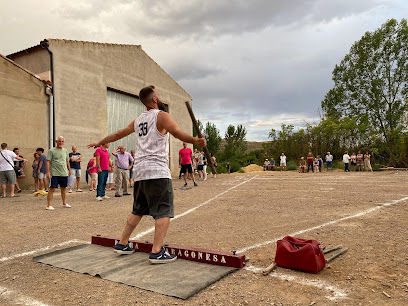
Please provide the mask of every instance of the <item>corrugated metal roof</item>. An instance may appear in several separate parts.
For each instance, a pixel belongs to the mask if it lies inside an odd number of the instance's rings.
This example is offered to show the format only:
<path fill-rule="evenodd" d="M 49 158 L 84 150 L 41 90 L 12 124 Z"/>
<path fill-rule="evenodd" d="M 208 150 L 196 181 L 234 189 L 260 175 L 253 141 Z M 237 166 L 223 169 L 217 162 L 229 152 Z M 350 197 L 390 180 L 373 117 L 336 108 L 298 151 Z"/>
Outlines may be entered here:
<path fill-rule="evenodd" d="M 0 57 L 4 59 L 17 67 L 34 77 L 39 80 L 45 83 L 50 84 L 50 81 L 42 78 L 36 74 L 24 68 L 9 58 L 1 54 L 0 53 Z"/>

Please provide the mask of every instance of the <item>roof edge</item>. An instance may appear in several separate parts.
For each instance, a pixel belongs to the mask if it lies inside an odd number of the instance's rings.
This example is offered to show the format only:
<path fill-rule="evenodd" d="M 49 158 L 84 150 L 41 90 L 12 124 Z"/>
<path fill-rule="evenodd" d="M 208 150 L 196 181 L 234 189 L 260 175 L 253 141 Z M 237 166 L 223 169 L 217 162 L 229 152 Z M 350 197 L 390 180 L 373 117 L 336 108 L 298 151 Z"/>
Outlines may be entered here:
<path fill-rule="evenodd" d="M 52 85 L 50 83 L 50 81 L 44 79 L 30 71 L 24 68 L 15 62 L 11 59 L 1 54 L 0 53 L 0 57 L 5 59 L 5 60 L 9 62 L 15 66 L 29 74 L 40 81 L 48 85 Z"/>
<path fill-rule="evenodd" d="M 22 54 L 28 54 L 28 53 L 42 49 L 43 49 L 41 45 L 40 44 L 29 48 L 7 55 L 7 59 L 8 58 L 12 59 Z"/>

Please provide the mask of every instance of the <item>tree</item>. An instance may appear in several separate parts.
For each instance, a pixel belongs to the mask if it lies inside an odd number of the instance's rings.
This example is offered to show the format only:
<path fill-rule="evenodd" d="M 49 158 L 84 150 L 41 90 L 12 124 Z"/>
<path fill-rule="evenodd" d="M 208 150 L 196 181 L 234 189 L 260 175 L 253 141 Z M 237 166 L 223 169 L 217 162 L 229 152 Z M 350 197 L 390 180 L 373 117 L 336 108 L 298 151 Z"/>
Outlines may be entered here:
<path fill-rule="evenodd" d="M 217 129 L 215 124 L 208 122 L 207 122 L 204 133 L 207 141 L 207 147 L 209 151 L 215 155 L 219 152 L 222 138 L 221 137 L 219 133 L 219 130 Z"/>
<path fill-rule="evenodd" d="M 369 126 L 376 129 L 377 134 L 391 147 L 396 145 L 404 127 L 403 117 L 407 110 L 408 84 L 408 27 L 406 19 L 402 19 L 400 23 L 393 18 L 373 32 L 366 32 L 363 37 L 352 45 L 350 51 L 333 71 L 334 88 L 329 91 L 322 102 L 322 108 L 326 116 L 338 120 L 346 117 L 355 120 L 355 124 Z"/>
<path fill-rule="evenodd" d="M 223 159 L 240 158 L 243 156 L 247 148 L 246 137 L 247 132 L 245 127 L 243 125 L 239 125 L 235 128 L 233 125 L 229 125 L 225 133 L 225 140 L 226 144 L 224 150 Z"/>

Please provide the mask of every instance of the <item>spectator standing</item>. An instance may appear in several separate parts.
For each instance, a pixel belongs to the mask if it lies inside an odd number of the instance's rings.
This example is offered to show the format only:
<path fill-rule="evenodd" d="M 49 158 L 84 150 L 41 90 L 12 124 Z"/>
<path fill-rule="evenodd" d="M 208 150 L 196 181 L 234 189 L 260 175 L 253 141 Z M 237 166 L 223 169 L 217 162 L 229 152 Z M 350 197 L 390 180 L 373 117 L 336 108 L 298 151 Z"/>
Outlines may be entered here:
<path fill-rule="evenodd" d="M 216 158 L 213 153 L 210 153 L 210 156 L 213 164 L 215 168 L 218 166 L 216 159 Z M 212 176 L 214 178 L 216 178 L 216 173 L 213 173 Z"/>
<path fill-rule="evenodd" d="M 42 148 L 37 148 L 36 151 L 40 156 L 39 159 L 38 173 L 39 185 L 39 189 L 48 192 L 48 185 L 46 175 L 47 171 L 46 170 L 46 163 L 47 159 L 45 154 L 44 153 L 44 149 Z"/>
<path fill-rule="evenodd" d="M 53 206 L 51 205 L 55 189 L 60 186 L 61 190 L 61 194 L 63 205 L 63 207 L 68 208 L 72 207 L 66 203 L 66 188 L 68 184 L 68 178 L 71 174 L 68 151 L 63 147 L 65 141 L 63 136 L 59 136 L 56 142 L 56 146 L 48 151 L 47 156 L 46 168 L 47 170 L 47 177 L 51 182 L 49 190 L 47 197 L 47 210 L 54 210 Z"/>
<path fill-rule="evenodd" d="M 357 157 L 355 153 L 354 151 L 350 157 L 350 165 L 351 171 L 355 171 L 356 169 L 357 161 Z"/>
<path fill-rule="evenodd" d="M 364 156 L 364 169 L 368 171 L 368 170 L 372 172 L 373 171 L 371 165 L 371 161 L 370 163 L 371 156 L 368 151 L 367 151 Z"/>
<path fill-rule="evenodd" d="M 198 186 L 196 182 L 195 183 L 195 178 L 192 167 L 192 158 L 193 160 L 192 152 L 190 148 L 187 148 L 187 143 L 183 141 L 183 147 L 179 152 L 179 163 L 181 166 L 181 173 L 183 173 L 185 183 L 184 186 L 185 188 L 188 184 L 187 183 L 187 172 L 190 177 L 193 181 L 194 182 L 194 186 Z"/>
<path fill-rule="evenodd" d="M 95 151 L 96 161 L 97 165 L 98 177 L 97 191 L 96 198 L 97 201 L 101 201 L 104 199 L 108 199 L 111 197 L 108 197 L 105 193 L 105 191 L 107 180 L 109 169 L 109 154 L 108 150 L 109 146 L 109 143 L 104 143 Z"/>
<path fill-rule="evenodd" d="M 70 187 L 69 192 L 72 192 L 72 188 L 74 187 L 75 179 L 76 181 L 77 188 L 76 192 L 83 192 L 80 188 L 81 168 L 82 157 L 80 153 L 78 151 L 77 153 L 77 148 L 74 144 L 72 147 L 72 151 L 69 155 L 70 165 L 72 175 L 71 176 L 71 181 L 69 185 Z"/>
<path fill-rule="evenodd" d="M 16 183 L 17 193 L 21 193 L 22 191 L 18 183 L 18 180 L 21 179 L 25 178 L 26 176 L 24 172 L 25 166 L 26 166 L 26 162 L 22 160 L 19 160 L 16 158 L 13 159 L 14 165 L 14 170 L 15 168 L 17 178 Z M 24 157 L 20 155 L 20 151 L 19 148 L 14 148 L 13 151 L 17 156 L 22 158 Z"/>
<path fill-rule="evenodd" d="M 98 173 L 97 168 L 96 157 L 94 154 L 94 157 L 89 160 L 87 168 L 91 181 L 90 186 L 90 191 L 92 191 L 96 190 L 96 186 L 97 174 Z"/>
<path fill-rule="evenodd" d="M 230 174 L 231 172 L 231 167 L 229 162 L 228 161 L 226 166 L 227 170 L 227 173 Z"/>
<path fill-rule="evenodd" d="M 107 187 L 104 189 L 111 191 L 113 187 L 113 179 L 115 167 L 115 165 L 112 159 L 110 157 L 109 159 L 109 166 L 107 182 Z"/>
<path fill-rule="evenodd" d="M 16 174 L 14 167 L 13 160 L 15 159 L 23 161 L 28 161 L 28 160 L 18 156 L 13 152 L 9 150 L 6 143 L 1 143 L 0 160 L 0 179 L 2 187 L 2 192 L 1 197 L 4 198 L 6 197 L 6 192 L 7 184 L 10 184 L 10 197 L 18 197 L 15 194 Z"/>
<path fill-rule="evenodd" d="M 32 164 L 33 172 L 32 176 L 34 179 L 35 187 L 35 191 L 33 192 L 37 192 L 39 187 L 38 170 L 39 163 L 39 159 L 40 155 L 36 152 L 35 154 L 34 152 L 34 159 Z"/>
<path fill-rule="evenodd" d="M 282 151 L 282 153 L 280 157 L 280 170 L 283 171 L 283 170 L 286 171 L 286 165 L 287 159 L 284 153 Z"/>
<path fill-rule="evenodd" d="M 325 157 L 326 163 L 326 167 L 328 172 L 330 168 L 331 172 L 333 169 L 332 170 L 333 155 L 328 151 Z"/>
<path fill-rule="evenodd" d="M 196 166 L 192 167 L 197 170 L 198 173 L 198 169 L 199 161 L 201 157 L 201 152 L 198 151 L 198 149 L 195 149 L 194 152 L 194 165 Z"/>
<path fill-rule="evenodd" d="M 319 164 L 319 172 L 320 172 L 322 173 L 324 169 L 322 157 L 321 159 L 320 155 L 317 155 L 317 159 Z"/>
<path fill-rule="evenodd" d="M 318 157 L 316 157 L 313 162 L 313 169 L 314 173 L 318 173 L 319 171 L 319 162 L 317 158 Z"/>
<path fill-rule="evenodd" d="M 199 177 L 199 179 L 204 180 L 204 159 L 203 161 L 204 156 L 204 152 L 199 152 L 199 156 L 197 168 L 198 173 Z"/>
<path fill-rule="evenodd" d="M 133 168 L 134 162 L 132 162 L 131 167 L 129 171 L 129 186 L 132 187 L 133 187 L 134 180 L 133 177 Z M 133 159 L 135 158 L 135 150 L 131 150 L 130 153 Z M 169 159 L 170 161 L 170 157 L 169 155 Z"/>
<path fill-rule="evenodd" d="M 364 161 L 364 156 L 359 149 L 357 156 L 356 155 L 357 163 L 357 171 L 363 171 Z"/>
<path fill-rule="evenodd" d="M 313 156 L 311 152 L 310 151 L 307 155 L 306 160 L 307 158 L 307 172 L 309 172 L 309 168 L 313 169 L 311 170 L 314 171 L 313 164 Z"/>
<path fill-rule="evenodd" d="M 207 180 L 207 159 L 205 154 L 204 153 L 203 151 L 202 153 L 203 165 L 203 169 L 204 181 Z"/>
<path fill-rule="evenodd" d="M 346 150 L 343 156 L 343 160 L 345 172 L 349 172 L 349 166 L 350 156 L 349 156 L 347 151 Z"/>
<path fill-rule="evenodd" d="M 303 156 L 300 158 L 299 165 L 299 172 L 301 173 L 305 173 L 306 167 L 306 161 Z"/>
<path fill-rule="evenodd" d="M 115 197 L 121 197 L 120 192 L 122 185 L 123 180 L 123 196 L 129 195 L 128 190 L 128 172 L 132 166 L 134 160 L 130 153 L 126 151 L 125 146 L 118 146 L 112 153 L 116 158 L 116 188 Z"/>

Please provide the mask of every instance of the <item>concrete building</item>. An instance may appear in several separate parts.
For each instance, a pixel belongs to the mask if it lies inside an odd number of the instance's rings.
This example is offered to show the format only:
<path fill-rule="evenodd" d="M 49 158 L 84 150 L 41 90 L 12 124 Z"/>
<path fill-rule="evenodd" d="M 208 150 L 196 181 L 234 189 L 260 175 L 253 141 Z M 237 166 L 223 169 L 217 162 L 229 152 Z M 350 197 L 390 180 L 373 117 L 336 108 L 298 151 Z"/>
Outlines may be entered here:
<path fill-rule="evenodd" d="M 8 55 L 6 60 L 3 56 L 0 74 L 0 82 L 7 81 L 7 93 L 0 92 L 0 104 L 8 103 L 7 112 L 1 113 L 15 129 L 11 129 L 7 139 L 11 146 L 21 146 L 21 155 L 32 155 L 35 148 L 42 145 L 47 149 L 54 145 L 54 139 L 60 135 L 65 136 L 65 147 L 70 151 L 72 145 L 76 145 L 83 158 L 82 168 L 86 167 L 87 161 L 93 156 L 94 150 L 87 149 L 86 145 L 116 130 L 124 127 L 146 109 L 137 97 L 140 89 L 151 84 L 156 87 L 164 103 L 168 106 L 169 112 L 183 130 L 192 132 L 192 124 L 185 106 L 185 101 L 191 102 L 191 96 L 176 82 L 153 60 L 142 50 L 141 46 L 99 43 L 56 39 L 46 39 L 36 46 Z M 182 145 L 180 141 L 171 136 L 170 143 L 171 169 L 173 176 L 178 175 L 178 152 Z M 32 104 L 21 103 L 25 95 L 28 96 L 38 94 L 38 99 L 43 99 L 41 107 L 33 109 Z M 134 148 L 134 134 L 111 145 L 111 150 L 118 145 L 126 145 L 128 151 Z M 30 133 L 36 134 L 32 138 L 19 123 L 20 121 L 37 123 L 36 128 L 32 127 Z M 25 83 L 30 76 L 32 86 L 25 86 L 17 76 L 25 72 Z M 53 91 L 48 90 L 49 97 L 46 93 L 44 80 L 49 80 Z M 17 69 L 12 76 L 8 71 L 10 65 L 15 68 L 23 67 L 27 70 Z M 9 95 L 14 95 L 15 102 L 7 100 Z M 19 110 L 23 109 L 23 117 L 19 116 Z M 30 88 L 37 83 L 36 90 Z M 22 105 L 21 109 L 12 105 Z"/>
<path fill-rule="evenodd" d="M 48 127 L 49 109 L 48 105 L 49 97 L 46 93 L 47 81 L 34 74 L 11 60 L 0 54 L 0 136 L 0 143 L 4 142 L 8 144 L 10 150 L 17 146 L 20 150 L 20 154 L 30 160 L 26 165 L 25 171 L 27 178 L 19 180 L 20 186 L 23 188 L 33 184 L 32 173 L 32 167 L 33 155 L 37 147 L 48 148 L 49 131 Z"/>

